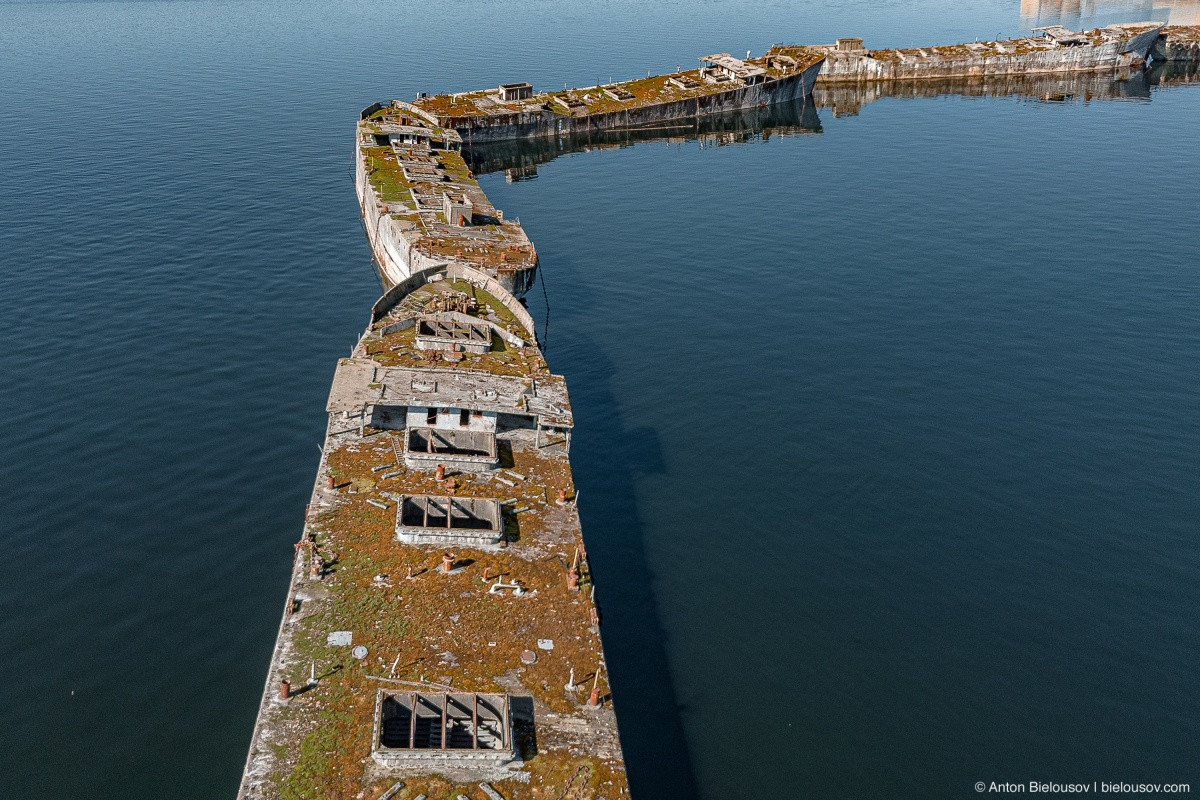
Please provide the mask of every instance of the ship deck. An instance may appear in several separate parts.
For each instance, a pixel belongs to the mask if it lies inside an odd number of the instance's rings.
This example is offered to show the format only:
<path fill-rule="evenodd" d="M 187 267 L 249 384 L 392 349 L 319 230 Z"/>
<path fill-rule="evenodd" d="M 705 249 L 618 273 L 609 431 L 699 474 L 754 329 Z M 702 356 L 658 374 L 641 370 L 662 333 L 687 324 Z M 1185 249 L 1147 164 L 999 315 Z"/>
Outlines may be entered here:
<path fill-rule="evenodd" d="M 533 268 L 537 262 L 536 250 L 517 221 L 505 219 L 486 197 L 461 155 L 455 150 L 393 144 L 391 139 L 415 128 L 434 138 L 447 134 L 440 129 L 400 124 L 393 108 L 387 107 L 359 122 L 357 158 L 361 159 L 369 182 L 380 205 L 376 213 L 390 216 L 405 237 L 420 252 L 434 259 L 450 259 L 484 270 Z M 457 219 L 447 219 L 443 198 L 447 194 L 466 198 L 471 204 L 470 219 L 460 226 Z"/>
<path fill-rule="evenodd" d="M 438 297 L 453 292 L 465 294 L 478 303 L 479 318 L 493 323 L 508 333 L 510 337 L 492 336 L 488 351 L 482 353 L 460 352 L 459 370 L 480 370 L 489 374 L 522 377 L 536 374 L 535 365 L 544 363 L 531 335 L 509 309 L 489 293 L 463 280 L 431 284 L 411 293 L 363 338 L 360 346 L 365 354 L 382 367 L 429 368 L 438 364 L 442 354 L 435 351 L 423 351 L 416 348 L 417 328 L 413 326 L 393 330 L 389 327 L 397 321 L 413 317 L 436 305 Z"/>
<path fill-rule="evenodd" d="M 1159 23 L 1147 22 L 1143 23 L 1128 23 L 1075 32 L 1056 26 L 1042 29 L 1045 35 L 934 46 L 856 51 L 840 51 L 833 45 L 815 46 L 818 51 L 834 58 L 845 52 L 868 56 L 877 60 L 902 62 L 929 59 L 990 58 L 1029 54 L 1059 50 L 1065 47 L 1098 46 L 1127 39 L 1152 29 L 1162 27 Z M 780 49 L 788 53 L 814 49 L 814 46 L 791 46 Z"/>
<path fill-rule="evenodd" d="M 607 84 L 536 93 L 525 99 L 505 101 L 498 96 L 496 88 L 420 98 L 413 102 L 414 107 L 435 116 L 442 125 L 453 126 L 469 119 L 549 112 L 566 118 L 635 110 L 663 104 L 703 97 L 736 88 L 740 85 L 731 80 L 715 81 L 704 78 L 701 68 Z M 814 51 L 797 54 L 791 63 L 771 58 L 769 54 L 742 62 L 750 69 L 760 69 L 767 80 L 772 81 L 798 75 L 821 60 L 824 56 Z"/>
<path fill-rule="evenodd" d="M 606 676 L 591 574 L 579 522 L 568 454 L 572 421 L 564 379 L 549 373 L 532 335 L 501 300 L 461 281 L 433 280 L 403 297 L 374 320 L 351 358 L 341 360 L 328 406 L 330 419 L 318 481 L 297 548 L 287 605 L 243 784 L 243 799 L 308 797 L 405 800 L 426 797 L 625 797 L 628 787 Z M 465 709 L 473 694 L 511 704 L 513 764 L 470 763 L 490 753 L 468 749 L 466 760 L 393 767 L 372 756 L 382 741 L 376 709 L 423 702 L 431 716 L 412 721 L 412 741 L 426 737 L 430 721 L 436 725 L 438 701 Z M 516 414 L 538 411 L 537 429 L 501 420 L 493 435 L 500 468 L 474 472 L 405 466 L 406 411 L 422 403 L 468 405 L 455 398 L 476 398 L 471 407 Z M 496 507 L 503 541 L 491 546 L 436 543 L 417 545 L 399 541 L 406 497 L 434 509 Z M 473 328 L 490 328 L 494 350 L 448 354 L 415 346 L 416 333 L 469 336 Z M 408 324 L 432 316 L 451 320 L 435 330 Z M 463 720 L 454 740 L 470 742 L 470 720 Z M 287 700 L 277 693 L 282 681 L 290 682 Z M 401 756 L 442 751 L 397 751 Z M 594 687 L 599 706 L 589 706 Z"/>

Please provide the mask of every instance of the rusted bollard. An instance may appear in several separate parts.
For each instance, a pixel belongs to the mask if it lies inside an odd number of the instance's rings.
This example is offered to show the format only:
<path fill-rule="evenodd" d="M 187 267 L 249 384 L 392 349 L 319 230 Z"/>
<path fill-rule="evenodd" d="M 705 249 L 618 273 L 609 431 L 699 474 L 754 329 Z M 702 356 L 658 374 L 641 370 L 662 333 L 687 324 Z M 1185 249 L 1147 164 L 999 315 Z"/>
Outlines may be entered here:
<path fill-rule="evenodd" d="M 566 489 L 561 487 L 558 491 L 558 495 L 557 502 L 560 505 L 566 505 Z"/>
<path fill-rule="evenodd" d="M 491 577 L 491 570 L 490 565 L 489 567 L 485 567 L 483 575 L 481 580 L 484 582 L 488 582 Z"/>
<path fill-rule="evenodd" d="M 280 684 L 279 697 L 282 700 L 288 700 L 290 697 L 290 682 L 286 680 L 282 680 Z"/>
<path fill-rule="evenodd" d="M 436 480 L 440 481 L 444 480 L 445 476 L 445 466 L 442 464 L 438 464 L 436 468 L 435 477 Z"/>
<path fill-rule="evenodd" d="M 587 704 L 590 707 L 597 707 L 600 705 L 598 684 L 601 666 L 598 665 L 594 675 L 593 685 L 588 699 Z"/>
<path fill-rule="evenodd" d="M 570 567 L 568 573 L 568 589 L 577 591 L 579 587 L 579 581 L 581 577 L 581 573 L 579 568 L 580 554 L 579 548 L 577 547 Z"/>
<path fill-rule="evenodd" d="M 456 493 L 457 485 L 456 481 L 452 478 L 447 480 L 445 485 L 447 491 L 449 495 L 453 495 Z"/>
<path fill-rule="evenodd" d="M 413 573 L 412 565 L 410 564 L 407 569 L 407 576 L 406 576 L 408 580 L 412 580 L 414 576 Z"/>
<path fill-rule="evenodd" d="M 443 554 L 442 559 L 441 571 L 444 573 L 448 573 L 452 571 L 454 562 L 454 555 L 448 552 Z"/>
<path fill-rule="evenodd" d="M 326 489 L 331 490 L 335 489 L 334 478 L 332 475 L 328 475 L 326 483 Z"/>

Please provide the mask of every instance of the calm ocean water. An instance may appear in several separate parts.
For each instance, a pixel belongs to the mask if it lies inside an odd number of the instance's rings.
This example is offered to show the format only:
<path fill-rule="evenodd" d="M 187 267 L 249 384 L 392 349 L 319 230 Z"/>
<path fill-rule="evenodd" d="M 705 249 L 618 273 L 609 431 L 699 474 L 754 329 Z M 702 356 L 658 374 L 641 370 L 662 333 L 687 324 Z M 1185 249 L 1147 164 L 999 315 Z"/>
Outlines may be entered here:
<path fill-rule="evenodd" d="M 579 423 L 573 460 L 605 614 L 605 636 L 634 792 L 638 798 L 970 797 L 976 781 L 1200 782 L 1197 610 L 1200 606 L 1200 275 L 1197 271 L 1200 87 L 1184 85 L 1124 101 L 1044 102 L 1016 97 L 884 99 L 795 135 L 717 147 L 692 140 L 565 155 L 540 166 L 535 180 L 481 179 L 492 201 L 523 223 L 541 252 L 545 290 L 530 295 L 555 369 L 568 376 Z M 0 798 L 232 798 L 242 768 L 323 432 L 323 405 L 336 358 L 348 352 L 378 291 L 349 175 L 354 118 L 369 101 L 525 79 L 545 87 L 670 69 L 703 53 L 862 34 L 875 47 L 1012 35 L 1033 24 L 1089 25 L 1150 17 L 1195 22 L 1196 4 L 881 3 L 471 2 L 437 10 L 399 2 L 162 2 L 0 3 L 0 364 L 6 424 L 0 431 Z"/>

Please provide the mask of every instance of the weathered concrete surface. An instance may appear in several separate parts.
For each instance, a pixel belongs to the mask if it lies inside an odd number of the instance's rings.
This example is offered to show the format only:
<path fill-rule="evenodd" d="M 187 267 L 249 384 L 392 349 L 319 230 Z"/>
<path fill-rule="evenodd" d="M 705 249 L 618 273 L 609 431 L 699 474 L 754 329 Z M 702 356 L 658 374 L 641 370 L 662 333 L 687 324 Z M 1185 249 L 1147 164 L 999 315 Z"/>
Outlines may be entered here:
<path fill-rule="evenodd" d="M 1091 43 L 1075 46 L 1064 46 L 1044 38 L 1034 38 L 896 50 L 839 50 L 831 45 L 819 48 L 827 55 L 817 82 L 821 86 L 838 83 L 934 80 L 949 78 L 1106 71 L 1140 67 L 1146 62 L 1150 49 L 1158 39 L 1160 25 L 1130 27 L 1114 26 L 1087 34 Z"/>
<path fill-rule="evenodd" d="M 1162 30 L 1161 35 L 1154 44 L 1150 52 L 1150 56 L 1154 62 L 1176 62 L 1189 63 L 1200 62 L 1200 26 L 1167 26 Z"/>
<path fill-rule="evenodd" d="M 464 269 L 475 269 L 472 265 L 435 253 L 423 251 L 424 232 L 414 219 L 404 217 L 409 209 L 401 209 L 381 199 L 369 180 L 365 160 L 360 149 L 356 145 L 355 160 L 355 186 L 360 204 L 361 217 L 374 258 L 386 285 L 391 286 L 402 283 L 414 274 L 434 271 L 451 266 Z M 504 289 L 506 293 L 520 297 L 531 288 L 536 276 L 536 265 L 528 268 L 494 269 L 488 274 L 475 270 Z M 444 158 L 461 158 L 458 154 L 446 153 Z"/>
<path fill-rule="evenodd" d="M 820 69 L 819 62 L 792 76 L 760 84 L 739 87 L 686 99 L 608 113 L 568 116 L 545 109 L 510 114 L 481 116 L 436 116 L 438 124 L 458 130 L 466 148 L 478 143 L 537 137 L 583 135 L 593 132 L 653 126 L 686 118 L 724 114 L 744 109 L 794 102 L 810 95 Z"/>
<path fill-rule="evenodd" d="M 483 780 L 508 800 L 537 800 L 544 797 L 626 797 L 628 790 L 601 642 L 593 576 L 582 537 L 568 457 L 573 420 L 565 380 L 549 371 L 522 306 L 490 277 L 459 264 L 426 270 L 401 282 L 373 305 L 369 326 L 350 357 L 340 362 L 327 407 L 330 415 L 320 468 L 293 563 L 292 579 L 239 794 L 241 800 L 311 797 L 369 800 L 473 795 Z M 381 738 L 379 691 L 503 695 L 512 733 L 503 753 L 443 738 L 441 749 Z M 487 352 L 430 351 L 417 348 L 415 322 L 431 309 L 452 307 L 457 319 L 500 332 Z M 478 450 L 481 436 L 497 464 L 454 470 L 454 458 L 409 459 L 408 437 L 433 432 Z M 482 738 L 477 716 L 450 727 Z"/>
<path fill-rule="evenodd" d="M 401 262 L 393 261 L 391 266 L 399 280 L 388 280 L 393 286 L 372 306 L 372 322 L 378 321 L 387 310 L 393 306 L 398 299 L 410 294 L 418 287 L 433 280 L 437 275 L 444 275 L 452 281 L 459 280 L 472 284 L 488 292 L 504 305 L 507 311 L 515 316 L 522 326 L 529 342 L 536 340 L 534 319 L 514 295 L 510 297 L 506 287 L 498 280 L 468 265 L 431 259 L 425 259 L 431 264 L 403 272 Z M 526 342 L 509 333 L 499 332 L 502 338 L 517 347 L 523 346 Z"/>

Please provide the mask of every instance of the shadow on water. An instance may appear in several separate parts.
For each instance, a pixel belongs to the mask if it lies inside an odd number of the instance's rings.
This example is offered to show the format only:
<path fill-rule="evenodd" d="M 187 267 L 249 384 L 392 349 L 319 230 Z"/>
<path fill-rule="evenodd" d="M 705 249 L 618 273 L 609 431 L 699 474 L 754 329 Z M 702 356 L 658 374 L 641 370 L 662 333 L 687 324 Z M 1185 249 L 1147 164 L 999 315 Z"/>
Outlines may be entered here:
<path fill-rule="evenodd" d="M 576 441 L 575 477 L 583 498 L 580 507 L 591 562 L 596 575 L 608 667 L 615 694 L 631 790 L 638 797 L 692 800 L 700 796 L 668 656 L 667 642 L 654 592 L 654 576 L 647 554 L 647 535 L 638 506 L 638 486 L 644 476 L 664 474 L 666 467 L 657 431 L 651 427 L 627 428 L 611 380 L 616 368 L 590 336 L 569 327 L 556 329 L 555 350 L 562 359 L 565 353 L 587 353 L 586 366 L 570 376 L 577 420 Z M 610 131 L 567 137 L 480 144 L 463 153 L 476 174 L 504 172 L 509 183 L 534 178 L 540 165 L 574 152 L 627 147 L 643 142 L 672 141 L 720 145 L 778 136 L 822 133 L 818 108 L 829 108 L 838 116 L 855 114 L 866 104 L 884 98 L 988 97 L 1007 96 L 1047 103 L 1105 100 L 1148 101 L 1154 88 L 1196 82 L 1197 67 L 1168 64 L 1120 75 L 1056 75 L 1027 78 L 967 79 L 818 88 L 813 101 L 682 121 L 675 125 Z M 547 305 L 543 345 L 548 337 L 549 299 L 542 288 Z"/>
<path fill-rule="evenodd" d="M 699 796 L 683 728 L 652 583 L 654 577 L 647 560 L 644 527 L 637 507 L 636 478 L 666 471 L 657 432 L 651 428 L 627 429 L 618 410 L 620 406 L 608 382 L 615 366 L 602 355 L 604 350 L 586 338 L 571 342 L 571 347 L 592 354 L 587 368 L 594 381 L 574 404 L 579 423 L 575 435 L 575 449 L 589 454 L 587 459 L 576 459 L 576 478 L 581 494 L 580 512 L 592 567 L 595 574 L 609 677 L 615 693 L 622 742 L 632 794 L 636 797 L 689 800 Z"/>

